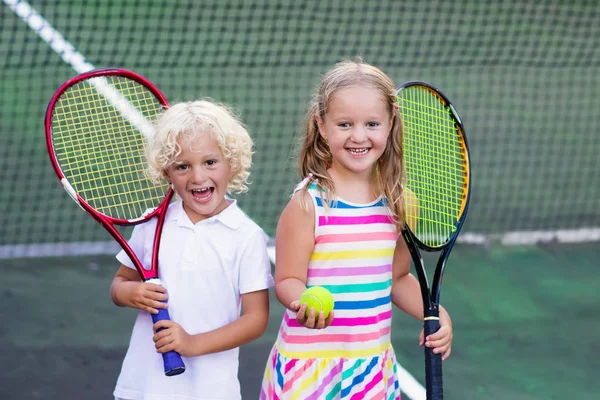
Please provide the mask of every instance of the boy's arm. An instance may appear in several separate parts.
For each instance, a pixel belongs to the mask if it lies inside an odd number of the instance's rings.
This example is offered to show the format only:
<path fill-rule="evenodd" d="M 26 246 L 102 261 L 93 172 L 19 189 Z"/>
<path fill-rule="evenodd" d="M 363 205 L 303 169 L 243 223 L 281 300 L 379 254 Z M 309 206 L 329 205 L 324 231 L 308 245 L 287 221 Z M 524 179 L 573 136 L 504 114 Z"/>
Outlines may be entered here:
<path fill-rule="evenodd" d="M 140 282 L 140 277 L 137 271 L 122 264 L 115 275 L 110 287 L 110 295 L 114 304 L 121 307 L 128 307 L 135 308 L 149 312 L 153 314 L 157 314 L 159 308 L 166 308 L 169 306 L 165 302 L 167 299 L 166 289 L 162 286 L 150 283 L 144 283 Z"/>
<path fill-rule="evenodd" d="M 268 325 L 269 313 L 269 297 L 268 290 L 266 289 L 244 294 L 241 296 L 243 313 L 239 318 L 229 324 L 215 330 L 191 336 L 190 352 L 195 356 L 214 353 L 229 350 L 250 342 L 260 337 L 265 331 Z"/>
<path fill-rule="evenodd" d="M 190 336 L 181 326 L 174 322 L 165 320 L 157 322 L 154 326 L 155 332 L 154 339 L 156 348 L 161 353 L 175 351 L 184 356 L 190 357 L 204 355 L 229 350 L 240 346 L 260 337 L 266 331 L 269 315 L 269 300 L 268 289 L 264 289 L 241 295 L 243 313 L 239 318 L 232 322 L 215 330 Z"/>

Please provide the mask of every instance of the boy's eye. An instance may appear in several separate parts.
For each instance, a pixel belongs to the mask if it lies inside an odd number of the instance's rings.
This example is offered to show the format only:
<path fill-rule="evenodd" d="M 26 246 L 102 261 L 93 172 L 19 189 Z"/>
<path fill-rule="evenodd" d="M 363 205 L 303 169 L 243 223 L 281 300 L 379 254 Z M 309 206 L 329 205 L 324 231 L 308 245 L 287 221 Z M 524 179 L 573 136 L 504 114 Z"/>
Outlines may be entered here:
<path fill-rule="evenodd" d="M 175 169 L 176 170 L 183 170 L 187 169 L 187 165 L 185 164 L 176 164 Z"/>
<path fill-rule="evenodd" d="M 210 160 L 206 161 L 206 164 L 210 166 L 212 166 L 216 164 L 218 162 L 215 160 Z"/>

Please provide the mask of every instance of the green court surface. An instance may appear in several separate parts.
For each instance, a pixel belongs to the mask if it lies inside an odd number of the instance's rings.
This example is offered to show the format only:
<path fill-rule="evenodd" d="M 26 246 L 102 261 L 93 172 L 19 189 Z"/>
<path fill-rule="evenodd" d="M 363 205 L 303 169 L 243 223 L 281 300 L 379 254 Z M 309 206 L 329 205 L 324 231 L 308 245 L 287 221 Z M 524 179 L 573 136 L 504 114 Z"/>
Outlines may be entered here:
<path fill-rule="evenodd" d="M 451 256 L 442 290 L 442 302 L 453 316 L 454 336 L 452 355 L 444 364 L 445 395 L 447 399 L 515 399 L 519 400 L 548 399 L 595 399 L 599 389 L 596 373 L 600 367 L 600 348 L 596 336 L 600 329 L 600 265 L 596 257 L 599 245 L 572 246 L 483 248 L 459 246 Z M 133 310 L 115 307 L 109 299 L 108 288 L 117 264 L 110 256 L 4 260 L 0 263 L 0 317 L 3 322 L 0 333 L 3 372 L 0 376 L 0 398 L 8 400 L 51 399 L 105 399 L 110 397 L 128 341 L 135 314 Z M 272 295 L 272 312 L 268 332 L 258 340 L 242 348 L 240 376 L 244 400 L 257 398 L 263 367 L 277 331 L 283 309 Z M 423 353 L 417 344 L 420 324 L 397 311 L 394 316 L 393 340 L 399 362 L 422 383 L 424 373 Z"/>

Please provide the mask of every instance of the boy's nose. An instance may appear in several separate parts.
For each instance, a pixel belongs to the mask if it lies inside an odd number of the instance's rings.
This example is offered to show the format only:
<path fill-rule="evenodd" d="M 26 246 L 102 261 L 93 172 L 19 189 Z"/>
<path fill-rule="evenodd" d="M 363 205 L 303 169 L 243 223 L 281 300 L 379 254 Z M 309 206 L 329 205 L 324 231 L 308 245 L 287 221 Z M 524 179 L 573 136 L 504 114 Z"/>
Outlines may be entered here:
<path fill-rule="evenodd" d="M 194 169 L 192 177 L 194 183 L 198 184 L 203 183 L 206 179 L 206 175 L 202 169 Z"/>

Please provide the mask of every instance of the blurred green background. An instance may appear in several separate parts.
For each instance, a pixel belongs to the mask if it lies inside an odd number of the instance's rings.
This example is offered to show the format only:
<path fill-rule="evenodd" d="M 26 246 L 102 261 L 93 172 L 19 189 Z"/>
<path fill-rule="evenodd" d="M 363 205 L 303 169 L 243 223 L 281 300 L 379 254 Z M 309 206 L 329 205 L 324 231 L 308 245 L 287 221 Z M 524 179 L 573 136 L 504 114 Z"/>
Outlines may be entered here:
<path fill-rule="evenodd" d="M 207 97 L 236 106 L 257 144 L 250 193 L 239 198 L 242 208 L 272 236 L 280 213 L 298 179 L 293 143 L 301 130 L 310 97 L 322 74 L 342 59 L 359 56 L 384 70 L 398 85 L 409 80 L 423 80 L 439 87 L 452 101 L 462 116 L 471 151 L 473 196 L 460 244 L 451 255 L 442 291 L 442 302 L 452 313 L 455 329 L 453 356 L 444 364 L 446 394 L 448 399 L 593 399 L 600 391 L 592 374 L 599 366 L 595 335 L 600 320 L 597 253 L 600 249 L 600 132 L 600 2 L 594 0 L 416 1 L 348 1 L 264 0 L 260 1 L 56 0 L 35 1 L 5 0 L 0 6 L 0 305 L 1 399 L 110 398 L 132 327 L 134 312 L 112 306 L 107 290 L 117 265 L 112 256 L 118 250 L 108 234 L 73 204 L 56 179 L 46 153 L 43 122 L 47 104 L 58 86 L 77 73 L 55 50 L 60 38 L 46 42 L 26 24 L 42 21 L 27 7 L 31 6 L 95 68 L 129 68 L 154 82 L 171 102 Z M 267 352 L 274 341 L 282 310 L 274 301 L 269 332 L 241 352 L 244 398 L 255 398 Z M 423 354 L 416 344 L 420 324 L 397 313 L 394 318 L 394 342 L 400 363 L 423 383 Z M 44 37 L 51 31 L 37 27 Z"/>

